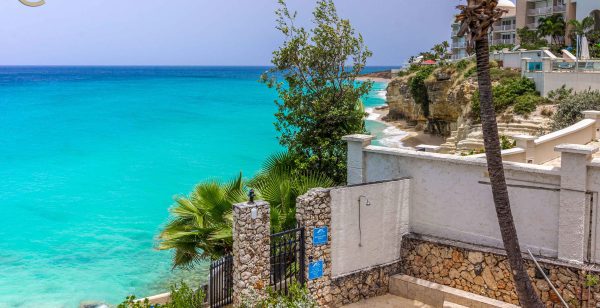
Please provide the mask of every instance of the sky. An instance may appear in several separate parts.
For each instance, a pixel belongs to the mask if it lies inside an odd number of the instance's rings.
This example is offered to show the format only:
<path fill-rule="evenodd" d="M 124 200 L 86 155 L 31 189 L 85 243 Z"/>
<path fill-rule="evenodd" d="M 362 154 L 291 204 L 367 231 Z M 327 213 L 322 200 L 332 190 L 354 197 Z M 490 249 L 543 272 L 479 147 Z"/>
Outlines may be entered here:
<path fill-rule="evenodd" d="M 46 4 L 36 8 L 26 7 L 17 0 L 0 0 L 0 65 L 268 65 L 273 51 L 282 43 L 282 36 L 275 28 L 275 17 L 277 0 L 46 0 Z M 410 56 L 429 49 L 435 44 L 450 38 L 450 25 L 459 0 L 335 0 L 339 15 L 349 19 L 358 32 L 362 34 L 367 45 L 374 55 L 367 61 L 370 66 L 399 66 Z M 300 23 L 309 27 L 315 0 L 288 0 L 289 7 L 297 11 Z"/>

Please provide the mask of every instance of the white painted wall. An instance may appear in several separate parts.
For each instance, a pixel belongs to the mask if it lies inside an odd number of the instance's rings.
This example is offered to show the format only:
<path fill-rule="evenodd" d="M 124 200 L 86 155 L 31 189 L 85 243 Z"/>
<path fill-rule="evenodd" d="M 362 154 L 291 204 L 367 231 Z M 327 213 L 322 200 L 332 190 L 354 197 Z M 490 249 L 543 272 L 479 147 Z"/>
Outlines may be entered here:
<path fill-rule="evenodd" d="M 543 96 L 547 96 L 550 91 L 558 89 L 564 85 L 568 88 L 572 88 L 576 91 L 584 91 L 590 88 L 596 90 L 600 89 L 600 73 L 580 72 L 524 72 L 524 76 L 534 80 L 536 88 Z"/>
<path fill-rule="evenodd" d="M 402 235 L 408 232 L 410 179 L 331 189 L 331 239 L 332 273 L 333 277 L 338 277 L 375 266 L 400 261 L 400 248 Z M 360 227 L 362 231 L 362 237 L 359 231 L 359 197 L 361 201 L 360 210 Z M 371 206 L 366 206 L 368 200 Z"/>
<path fill-rule="evenodd" d="M 368 182 L 404 177 L 412 177 L 412 196 L 410 204 L 410 232 L 475 244 L 503 248 L 488 178 L 483 159 L 393 149 L 375 146 L 365 147 L 366 177 Z M 509 188 L 512 208 L 522 248 L 528 248 L 538 254 L 550 257 L 557 257 L 558 239 L 559 185 L 560 178 L 556 169 L 551 167 L 519 164 L 512 164 L 505 171 L 510 185 L 519 185 Z"/>

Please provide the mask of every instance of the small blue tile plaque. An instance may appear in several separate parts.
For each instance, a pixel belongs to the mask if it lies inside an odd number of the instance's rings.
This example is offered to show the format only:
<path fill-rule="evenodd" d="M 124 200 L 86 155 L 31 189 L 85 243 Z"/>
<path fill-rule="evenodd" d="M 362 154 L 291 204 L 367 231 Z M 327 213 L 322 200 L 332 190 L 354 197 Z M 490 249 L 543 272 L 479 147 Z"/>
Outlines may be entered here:
<path fill-rule="evenodd" d="M 309 268 L 308 272 L 309 280 L 312 280 L 320 278 L 323 276 L 323 264 L 324 266 L 323 260 L 319 260 L 314 262 L 309 263 Z"/>
<path fill-rule="evenodd" d="M 318 228 L 313 229 L 313 245 L 317 246 L 319 245 L 323 245 L 327 244 L 328 240 L 328 227 L 322 227 Z"/>

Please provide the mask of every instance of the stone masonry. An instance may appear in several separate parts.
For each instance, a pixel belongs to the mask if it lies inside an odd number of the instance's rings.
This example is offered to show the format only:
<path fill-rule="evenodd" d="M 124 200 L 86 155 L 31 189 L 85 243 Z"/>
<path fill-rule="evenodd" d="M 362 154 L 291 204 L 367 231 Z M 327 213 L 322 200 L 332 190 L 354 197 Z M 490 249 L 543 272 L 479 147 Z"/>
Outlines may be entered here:
<path fill-rule="evenodd" d="M 266 290 L 269 285 L 270 279 L 270 208 L 268 203 L 260 201 L 253 204 L 244 203 L 234 205 L 233 212 L 233 279 L 234 283 L 233 292 L 234 308 L 243 304 L 251 306 L 254 301 L 258 300 L 266 295 Z M 256 218 L 252 218 L 253 209 L 256 214 Z"/>
<path fill-rule="evenodd" d="M 329 189 L 313 189 L 306 194 L 298 198 L 297 203 L 296 217 L 298 222 L 305 227 L 306 235 L 306 253 L 307 259 L 306 269 L 311 261 L 324 260 L 323 277 L 315 280 L 307 280 L 307 287 L 321 307 L 338 307 L 365 299 L 386 294 L 389 289 L 389 277 L 399 272 L 400 267 L 399 263 L 388 264 L 340 277 L 332 277 L 331 270 L 331 231 L 328 235 L 329 240 L 327 245 L 314 246 L 312 242 L 312 234 L 315 227 L 328 226 L 331 230 L 331 198 Z"/>
<path fill-rule="evenodd" d="M 490 249 L 460 248 L 469 245 L 453 242 L 435 241 L 429 238 L 423 239 L 416 235 L 404 236 L 402 247 L 402 262 L 401 269 L 404 274 L 514 304 L 518 304 L 518 300 L 510 273 L 507 259 L 501 250 Z M 585 287 L 586 275 L 591 274 L 597 276 L 599 273 L 586 266 L 576 266 L 564 264 L 549 260 L 538 260 L 559 292 L 571 307 L 597 307 L 600 303 L 600 286 L 595 286 L 589 289 Z M 536 269 L 535 264 L 526 258 L 526 264 L 530 276 L 536 290 L 548 307 L 562 307 L 559 299 L 540 273 Z"/>

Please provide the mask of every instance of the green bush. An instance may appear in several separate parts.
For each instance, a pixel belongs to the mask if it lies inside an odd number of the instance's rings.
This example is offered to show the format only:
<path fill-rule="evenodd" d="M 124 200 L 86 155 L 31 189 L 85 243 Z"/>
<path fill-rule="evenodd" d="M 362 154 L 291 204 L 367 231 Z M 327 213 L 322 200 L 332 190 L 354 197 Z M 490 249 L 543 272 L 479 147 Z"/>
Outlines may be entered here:
<path fill-rule="evenodd" d="M 539 95 L 532 93 L 527 93 L 527 94 L 517 97 L 516 102 L 513 108 L 514 113 L 521 115 L 526 115 L 534 111 L 541 100 L 541 98 Z"/>
<path fill-rule="evenodd" d="M 515 147 L 516 147 L 516 141 L 512 140 L 511 140 L 506 136 L 502 135 L 500 138 L 501 145 L 501 149 L 504 150 L 511 149 Z"/>
<path fill-rule="evenodd" d="M 203 307 L 205 295 L 201 289 L 196 291 L 192 289 L 183 282 L 179 286 L 175 285 L 171 285 L 171 297 L 169 302 L 163 305 L 155 304 L 150 304 L 146 298 L 144 301 L 136 301 L 136 297 L 133 295 L 127 297 L 124 302 L 118 305 L 118 308 L 199 308 Z"/>
<path fill-rule="evenodd" d="M 582 111 L 589 110 L 600 110 L 600 90 L 587 90 L 566 97 L 562 101 L 558 102 L 556 111 L 552 119 L 551 128 L 555 130 L 561 129 L 574 124 L 583 118 Z"/>
<path fill-rule="evenodd" d="M 425 117 L 429 116 L 429 99 L 426 86 L 425 81 L 431 74 L 435 70 L 435 66 L 425 66 L 417 72 L 414 76 L 410 78 L 408 83 L 411 95 L 417 104 L 421 106 L 423 113 Z"/>
<path fill-rule="evenodd" d="M 317 308 L 318 306 L 317 302 L 313 299 L 307 289 L 302 287 L 298 284 L 294 284 L 290 287 L 288 295 L 283 295 L 274 291 L 269 290 L 268 297 L 257 303 L 252 306 L 254 308 Z M 247 305 L 242 305 L 242 307 L 251 307 Z"/>
<path fill-rule="evenodd" d="M 504 111 L 509 107 L 517 103 L 517 99 L 522 96 L 529 95 L 533 95 L 538 97 L 538 103 L 540 98 L 539 94 L 535 89 L 535 82 L 527 78 L 520 77 L 518 78 L 510 78 L 501 80 L 497 85 L 493 86 L 492 92 L 494 104 L 494 108 L 497 113 Z M 471 111 L 471 118 L 475 120 L 480 120 L 480 102 L 479 91 L 476 91 L 472 98 Z"/>
<path fill-rule="evenodd" d="M 474 66 L 472 67 L 465 72 L 463 76 L 466 78 L 468 78 L 476 75 L 477 70 L 476 66 Z"/>
<path fill-rule="evenodd" d="M 471 62 L 468 60 L 467 60 L 464 59 L 459 61 L 455 64 L 457 71 L 461 72 L 465 70 L 470 64 Z"/>

